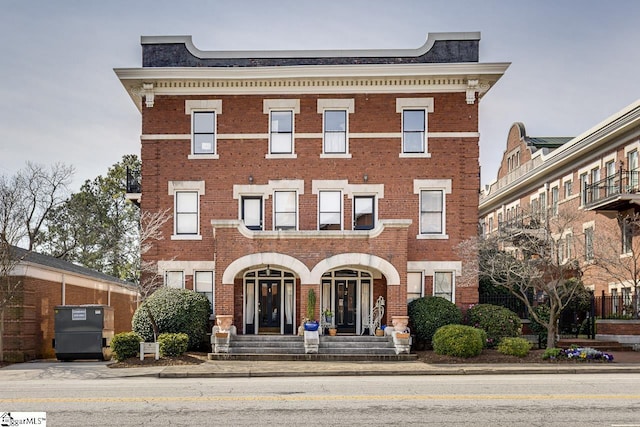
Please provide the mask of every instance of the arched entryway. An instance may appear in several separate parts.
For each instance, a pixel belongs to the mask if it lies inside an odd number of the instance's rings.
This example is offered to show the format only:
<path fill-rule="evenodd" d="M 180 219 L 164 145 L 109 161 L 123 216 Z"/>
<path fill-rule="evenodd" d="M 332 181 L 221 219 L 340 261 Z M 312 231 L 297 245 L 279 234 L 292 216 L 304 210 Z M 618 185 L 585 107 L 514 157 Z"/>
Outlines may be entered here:
<path fill-rule="evenodd" d="M 243 317 L 244 321 L 243 328 L 245 334 L 292 334 L 295 329 L 296 297 L 295 299 L 296 280 L 293 273 L 285 270 L 266 267 L 246 272 L 243 277 Z"/>
<path fill-rule="evenodd" d="M 371 273 L 366 271 L 353 269 L 341 269 L 328 272 L 322 275 L 321 294 L 321 311 L 329 310 L 333 314 L 330 325 L 335 327 L 338 333 L 351 334 L 369 333 L 369 320 L 372 308 L 373 292 L 373 278 Z"/>

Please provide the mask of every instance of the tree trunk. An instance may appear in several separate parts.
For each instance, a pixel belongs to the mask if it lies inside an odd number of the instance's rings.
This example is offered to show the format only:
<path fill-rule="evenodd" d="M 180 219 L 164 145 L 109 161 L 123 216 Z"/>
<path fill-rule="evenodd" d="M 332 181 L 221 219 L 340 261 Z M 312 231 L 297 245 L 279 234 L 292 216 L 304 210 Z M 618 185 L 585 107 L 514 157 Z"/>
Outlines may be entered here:
<path fill-rule="evenodd" d="M 155 318 L 152 313 L 148 306 L 149 305 L 144 305 L 146 311 L 152 326 L 154 337 L 154 342 L 156 342 L 159 334 L 159 328 L 157 325 Z"/>
<path fill-rule="evenodd" d="M 4 362 L 4 324 L 5 312 L 5 308 L 3 307 L 0 311 L 0 362 Z"/>
<path fill-rule="evenodd" d="M 551 308 L 549 315 L 549 322 L 547 330 L 547 348 L 555 348 L 557 344 L 556 337 L 557 339 L 558 325 L 558 314 Z"/>

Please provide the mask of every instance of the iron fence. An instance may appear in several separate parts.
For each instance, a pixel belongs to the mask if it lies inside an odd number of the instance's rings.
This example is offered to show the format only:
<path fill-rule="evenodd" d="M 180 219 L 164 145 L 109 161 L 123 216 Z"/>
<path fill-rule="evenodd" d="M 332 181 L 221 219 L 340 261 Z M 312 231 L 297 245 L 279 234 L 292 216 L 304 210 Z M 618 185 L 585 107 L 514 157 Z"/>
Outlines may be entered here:
<path fill-rule="evenodd" d="M 617 295 L 603 295 L 594 297 L 595 316 L 604 319 L 638 319 L 640 314 L 638 310 L 638 296 L 629 294 Z"/>

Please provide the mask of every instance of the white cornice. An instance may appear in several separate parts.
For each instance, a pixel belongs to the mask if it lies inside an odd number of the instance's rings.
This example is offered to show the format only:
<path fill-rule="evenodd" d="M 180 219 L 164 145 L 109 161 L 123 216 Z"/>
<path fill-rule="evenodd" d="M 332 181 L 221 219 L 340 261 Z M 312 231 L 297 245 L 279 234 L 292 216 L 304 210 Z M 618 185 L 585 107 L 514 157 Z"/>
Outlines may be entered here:
<path fill-rule="evenodd" d="M 343 50 L 282 50 L 260 51 L 202 51 L 194 46 L 191 35 L 162 36 L 141 36 L 141 44 L 179 44 L 184 43 L 188 51 L 197 58 L 207 59 L 211 58 L 218 59 L 247 58 L 299 58 L 352 57 L 416 57 L 427 53 L 433 46 L 436 41 L 480 40 L 481 32 L 448 32 L 443 33 L 428 33 L 426 42 L 418 48 L 414 49 Z"/>
<path fill-rule="evenodd" d="M 480 99 L 508 69 L 509 63 L 461 63 L 455 64 L 352 65 L 231 68 L 144 68 L 114 69 L 116 74 L 136 105 L 141 109 L 143 97 L 152 100 L 157 95 L 225 95 L 340 94 L 369 93 L 434 93 L 457 92 L 469 93 L 469 80 L 478 82 L 476 90 Z"/>
<path fill-rule="evenodd" d="M 117 68 L 113 70 L 121 80 L 139 80 L 143 81 L 160 80 L 187 80 L 258 79 L 321 78 L 368 77 L 372 78 L 413 76 L 414 77 L 436 76 L 444 78 L 453 76 L 484 75 L 492 75 L 501 76 L 511 63 L 460 63 L 448 64 L 430 63 L 428 64 L 364 64 L 330 65 L 283 66 L 273 67 L 203 67 L 199 68 L 189 67 L 143 68 Z"/>

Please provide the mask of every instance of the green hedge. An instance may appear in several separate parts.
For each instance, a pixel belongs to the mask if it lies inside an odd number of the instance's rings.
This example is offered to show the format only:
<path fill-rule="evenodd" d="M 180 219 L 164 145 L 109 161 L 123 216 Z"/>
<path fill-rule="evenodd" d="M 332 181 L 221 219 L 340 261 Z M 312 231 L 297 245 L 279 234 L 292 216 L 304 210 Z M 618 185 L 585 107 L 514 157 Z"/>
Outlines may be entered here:
<path fill-rule="evenodd" d="M 164 333 L 159 335 L 158 339 L 160 352 L 164 356 L 175 357 L 183 354 L 187 351 L 189 339 L 188 335 L 183 333 Z"/>
<path fill-rule="evenodd" d="M 434 334 L 432 343 L 434 352 L 438 354 L 458 357 L 467 358 L 479 355 L 483 349 L 483 344 L 486 339 L 486 333 L 479 329 L 464 325 L 447 325 L 438 329 Z"/>
<path fill-rule="evenodd" d="M 445 325 L 454 324 L 461 324 L 463 319 L 461 310 L 453 303 L 441 297 L 428 296 L 412 300 L 408 306 L 408 312 L 410 319 L 410 324 L 411 330 L 418 340 L 426 342 L 431 342 L 437 329 Z"/>
<path fill-rule="evenodd" d="M 507 355 L 511 355 L 519 357 L 523 357 L 527 355 L 531 349 L 532 345 L 529 341 L 523 338 L 505 337 L 500 342 L 497 347 L 497 352 Z"/>
<path fill-rule="evenodd" d="M 467 310 L 467 325 L 484 330 L 487 334 L 487 338 L 486 347 L 492 348 L 498 345 L 503 338 L 508 337 L 519 337 L 521 334 L 521 321 L 516 313 L 504 307 L 490 304 L 477 304 Z"/>
<path fill-rule="evenodd" d="M 125 332 L 114 335 L 110 343 L 113 357 L 116 361 L 122 361 L 128 358 L 135 357 L 138 355 L 140 347 L 140 342 L 145 340 L 140 335 L 134 332 Z"/>
<path fill-rule="evenodd" d="M 205 340 L 208 329 L 208 321 L 210 310 L 210 304 L 207 298 L 203 295 L 187 289 L 179 289 L 163 287 L 154 292 L 136 311 L 132 321 L 132 329 L 143 337 L 147 341 L 154 341 L 153 330 L 146 308 L 149 307 L 154 317 L 160 333 L 184 333 L 188 335 L 189 339 L 188 349 L 198 349 Z"/>

